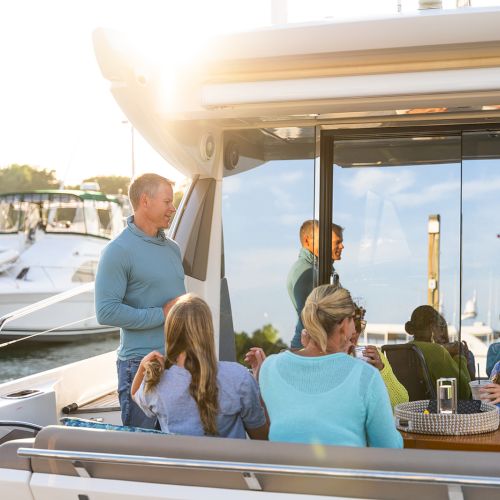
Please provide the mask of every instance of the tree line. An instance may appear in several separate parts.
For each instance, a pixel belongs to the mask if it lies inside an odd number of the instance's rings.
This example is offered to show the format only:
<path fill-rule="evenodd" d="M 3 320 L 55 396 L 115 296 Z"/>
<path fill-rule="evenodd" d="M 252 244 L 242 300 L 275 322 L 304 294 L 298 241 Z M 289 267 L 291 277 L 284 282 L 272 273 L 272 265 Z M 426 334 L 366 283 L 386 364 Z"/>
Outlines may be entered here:
<path fill-rule="evenodd" d="M 250 335 L 244 332 L 235 333 L 236 360 L 240 363 L 244 365 L 244 357 L 251 347 L 261 347 L 267 355 L 276 354 L 287 348 L 288 350 L 288 345 L 280 338 L 278 330 L 269 323 L 261 328 L 256 330 Z"/>
<path fill-rule="evenodd" d="M 0 194 L 6 193 L 48 189 L 60 189 L 61 182 L 57 179 L 55 170 L 40 169 L 27 165 L 13 164 L 4 168 L 0 168 Z M 130 182 L 130 178 L 125 176 L 96 176 L 83 179 L 82 184 L 88 182 L 97 182 L 102 193 L 109 194 L 127 193 Z M 80 185 L 66 185 L 63 189 L 79 189 Z"/>
<path fill-rule="evenodd" d="M 61 189 L 61 183 L 57 178 L 55 170 L 42 169 L 38 169 L 28 165 L 13 164 L 7 167 L 0 168 L 0 194 L 50 189 Z M 83 179 L 82 184 L 92 182 L 97 182 L 102 193 L 110 195 L 123 194 L 128 194 L 128 189 L 130 184 L 131 178 L 126 176 L 113 176 L 96 176 Z M 183 196 L 183 191 L 176 191 L 174 194 L 174 206 L 177 208 Z M 64 185 L 62 188 L 69 190 L 79 190 L 81 185 Z"/>

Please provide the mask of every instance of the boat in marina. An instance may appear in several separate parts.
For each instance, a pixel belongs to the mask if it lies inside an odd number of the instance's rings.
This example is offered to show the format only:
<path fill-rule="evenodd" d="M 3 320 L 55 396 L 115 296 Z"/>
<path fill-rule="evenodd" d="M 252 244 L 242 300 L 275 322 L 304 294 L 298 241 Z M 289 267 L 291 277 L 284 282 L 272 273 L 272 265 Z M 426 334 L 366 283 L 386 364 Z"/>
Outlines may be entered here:
<path fill-rule="evenodd" d="M 319 219 L 318 285 L 331 280 L 331 220 L 345 226 L 345 253 L 335 267 L 344 286 L 365 302 L 368 323 L 382 325 L 379 335 L 403 335 L 402 327 L 414 308 L 427 302 L 428 293 L 444 297 L 444 310 L 460 312 L 466 291 L 475 289 L 479 297 L 488 294 L 492 276 L 498 277 L 495 219 L 500 183 L 500 9 L 467 9 L 354 21 L 333 21 L 276 27 L 220 37 L 207 46 L 205 57 L 165 86 L 168 53 L 155 65 L 139 59 L 132 44 L 116 33 L 99 28 L 93 36 L 101 72 L 111 83 L 111 92 L 130 121 L 163 157 L 192 180 L 169 230 L 181 249 L 188 290 L 202 296 L 211 307 L 219 359 L 234 359 L 234 332 L 270 322 L 279 329 L 296 321 L 284 287 L 287 270 L 296 257 L 298 228 L 304 219 Z M 402 497 L 436 499 L 497 498 L 500 490 L 500 465 L 495 452 L 478 451 L 485 442 L 493 447 L 500 431 L 479 437 L 476 452 L 459 451 L 460 438 L 441 439 L 442 449 L 366 449 L 135 433 L 59 426 L 59 419 L 68 415 L 107 424 L 120 424 L 116 395 L 115 353 L 109 353 L 0 385 L 0 420 L 11 421 L 0 427 L 0 486 L 6 498 L 201 498 L 360 498 L 397 499 Z M 440 274 L 428 280 L 428 241 L 440 238 Z M 429 231 L 429 215 L 441 214 L 441 231 Z M 466 325 L 452 317 L 447 319 L 460 339 Z"/>
<path fill-rule="evenodd" d="M 0 200 L 0 259 L 0 306 L 0 318 L 79 286 L 93 282 L 100 252 L 110 239 L 117 235 L 124 227 L 124 207 L 119 198 L 92 191 L 42 190 L 32 192 L 1 194 Z M 32 337 L 30 341 L 56 342 L 73 340 L 112 331 L 117 329 L 99 325 L 95 319 L 93 289 L 84 292 L 8 323 L 0 334 L 0 340 L 12 340 L 59 327 L 56 331 Z"/>

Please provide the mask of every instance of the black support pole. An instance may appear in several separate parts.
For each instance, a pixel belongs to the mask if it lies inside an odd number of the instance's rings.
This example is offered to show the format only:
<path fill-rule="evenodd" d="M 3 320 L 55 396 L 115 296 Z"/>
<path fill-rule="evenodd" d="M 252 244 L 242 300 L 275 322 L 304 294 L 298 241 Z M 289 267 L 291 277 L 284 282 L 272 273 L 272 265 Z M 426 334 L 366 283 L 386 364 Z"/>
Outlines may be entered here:
<path fill-rule="evenodd" d="M 332 270 L 332 262 L 331 258 L 332 250 L 332 238 L 331 236 L 333 192 L 333 148 L 334 142 L 333 137 L 321 132 L 320 147 L 320 162 L 319 213 L 319 285 L 330 283 L 330 279 Z"/>

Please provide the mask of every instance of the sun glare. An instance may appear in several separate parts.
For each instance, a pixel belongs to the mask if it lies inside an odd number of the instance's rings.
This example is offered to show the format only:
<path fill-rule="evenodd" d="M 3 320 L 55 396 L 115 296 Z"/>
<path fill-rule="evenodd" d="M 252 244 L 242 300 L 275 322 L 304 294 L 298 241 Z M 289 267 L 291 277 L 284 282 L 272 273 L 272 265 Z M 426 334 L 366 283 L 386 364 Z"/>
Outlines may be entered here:
<path fill-rule="evenodd" d="M 232 0 L 187 0 L 181 1 L 147 0 L 19 0 L 2 3 L 0 19 L 0 68 L 2 72 L 0 99 L 2 148 L 0 152 L 0 168 L 17 163 L 56 170 L 60 179 L 73 184 L 89 176 L 103 174 L 126 175 L 130 170 L 130 127 L 122 124 L 126 118 L 109 93 L 109 84 L 100 73 L 92 46 L 92 32 L 100 26 L 124 33 L 138 51 L 146 58 L 161 64 L 167 86 L 178 68 L 191 63 L 207 46 L 208 39 L 218 34 L 270 26 L 272 0 L 254 0 L 247 2 Z M 289 22 L 296 22 L 370 15 L 396 15 L 397 0 L 370 1 L 287 0 L 287 17 Z M 137 172 L 148 170 L 163 171 L 169 168 L 166 162 L 136 133 L 135 160 Z M 418 2 L 414 0 L 402 0 L 403 11 L 414 10 Z M 473 1 L 473 6 L 494 5 L 500 2 Z M 445 0 L 442 5 L 449 6 L 450 0 Z"/>

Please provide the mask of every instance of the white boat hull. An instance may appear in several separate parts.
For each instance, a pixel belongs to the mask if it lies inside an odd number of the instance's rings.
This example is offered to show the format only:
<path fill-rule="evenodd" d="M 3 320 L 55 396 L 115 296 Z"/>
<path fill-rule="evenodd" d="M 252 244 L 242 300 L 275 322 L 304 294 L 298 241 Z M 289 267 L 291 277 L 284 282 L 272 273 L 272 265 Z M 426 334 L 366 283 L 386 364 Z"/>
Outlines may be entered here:
<path fill-rule="evenodd" d="M 42 343 L 50 343 L 78 341 L 87 339 L 90 337 L 95 338 L 96 336 L 105 335 L 120 331 L 113 327 L 101 326 L 99 325 L 95 328 L 88 328 L 80 330 L 59 330 L 56 332 L 41 334 L 25 340 L 28 341 Z M 33 334 L 40 333 L 46 330 L 41 330 L 40 332 L 31 330 L 31 331 L 7 329 L 0 332 L 0 341 L 5 342 L 13 340 L 23 339 Z"/>
<path fill-rule="evenodd" d="M 118 331 L 116 327 L 101 325 L 95 319 L 94 292 L 84 293 L 30 314 L 7 324 L 0 333 L 0 341 L 21 338 L 55 328 L 60 326 L 57 330 L 32 337 L 29 341 L 46 342 L 64 342 L 82 339 L 95 335 Z M 28 306 L 36 302 L 52 297 L 54 293 L 33 292 L 33 293 L 0 294 L 0 317 L 15 310 Z"/>

